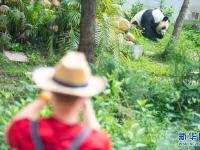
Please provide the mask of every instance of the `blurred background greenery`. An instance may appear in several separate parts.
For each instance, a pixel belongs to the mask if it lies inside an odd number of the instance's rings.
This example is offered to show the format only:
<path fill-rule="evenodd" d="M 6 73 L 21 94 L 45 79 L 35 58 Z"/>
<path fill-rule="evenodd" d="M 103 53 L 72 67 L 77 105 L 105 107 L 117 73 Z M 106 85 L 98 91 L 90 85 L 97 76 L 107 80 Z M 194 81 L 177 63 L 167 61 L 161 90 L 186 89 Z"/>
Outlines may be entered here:
<path fill-rule="evenodd" d="M 100 0 L 97 5 L 95 62 L 91 66 L 94 73 L 104 76 L 108 80 L 107 88 L 101 95 L 93 98 L 93 103 L 99 120 L 102 126 L 111 136 L 114 150 L 161 150 L 198 149 L 198 147 L 178 147 L 178 131 L 200 131 L 200 88 L 199 84 L 200 74 L 200 31 L 198 27 L 199 21 L 194 23 L 186 22 L 183 29 L 179 42 L 167 60 L 162 60 L 160 55 L 164 50 L 173 29 L 173 23 L 171 23 L 169 30 L 163 39 L 156 42 L 149 41 L 141 35 L 141 31 L 132 26 L 130 32 L 135 36 L 136 44 L 142 45 L 144 53 L 142 57 L 138 60 L 134 59 L 132 48 L 128 46 L 127 42 L 123 37 L 125 34 L 111 24 L 114 16 L 121 16 L 130 21 L 133 16 L 139 11 L 143 9 L 143 4 L 139 3 L 133 4 L 131 10 L 126 10 L 121 7 L 123 0 Z M 80 0 L 63 0 L 61 7 L 46 7 L 42 1 L 20 0 L 10 0 L 5 2 L 5 7 L 0 6 L 0 95 L 0 149 L 5 150 L 9 149 L 4 140 L 4 129 L 11 117 L 21 108 L 36 97 L 38 91 L 31 79 L 30 71 L 37 66 L 54 65 L 67 50 L 77 50 L 79 41 L 80 15 Z M 29 62 L 25 63 L 11 62 L 7 60 L 3 54 L 3 50 L 8 50 L 18 52 L 23 52 L 28 56 Z M 161 8 L 165 14 L 169 16 L 173 14 L 173 10 L 163 6 L 161 1 Z M 41 113 L 46 117 L 50 113 L 48 108 Z"/>

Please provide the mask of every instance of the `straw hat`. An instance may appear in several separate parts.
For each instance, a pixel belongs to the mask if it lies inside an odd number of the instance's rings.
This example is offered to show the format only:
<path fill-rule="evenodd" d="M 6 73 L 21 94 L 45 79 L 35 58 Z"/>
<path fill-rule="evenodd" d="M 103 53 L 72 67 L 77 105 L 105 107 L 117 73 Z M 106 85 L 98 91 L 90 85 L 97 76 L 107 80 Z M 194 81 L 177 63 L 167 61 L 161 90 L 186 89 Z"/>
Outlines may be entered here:
<path fill-rule="evenodd" d="M 55 67 L 48 67 L 36 69 L 33 73 L 33 79 L 39 87 L 45 90 L 56 92 L 69 95 L 79 96 L 84 97 L 88 97 L 93 96 L 101 92 L 105 87 L 105 82 L 102 78 L 98 77 L 92 75 L 91 72 L 90 68 L 84 54 L 79 52 L 68 52 L 58 63 Z"/>

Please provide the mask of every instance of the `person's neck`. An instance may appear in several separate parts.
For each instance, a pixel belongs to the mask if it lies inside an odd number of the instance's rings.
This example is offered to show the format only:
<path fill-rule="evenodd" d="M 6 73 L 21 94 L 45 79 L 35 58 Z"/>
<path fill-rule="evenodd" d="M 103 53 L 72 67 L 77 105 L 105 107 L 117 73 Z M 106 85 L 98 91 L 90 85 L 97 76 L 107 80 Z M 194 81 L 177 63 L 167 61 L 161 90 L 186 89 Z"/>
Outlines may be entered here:
<path fill-rule="evenodd" d="M 67 124 L 75 124 L 79 122 L 79 116 L 78 118 L 79 114 L 79 113 L 78 111 L 71 108 L 62 109 L 58 108 L 53 108 L 52 112 L 52 116 L 58 120 Z"/>

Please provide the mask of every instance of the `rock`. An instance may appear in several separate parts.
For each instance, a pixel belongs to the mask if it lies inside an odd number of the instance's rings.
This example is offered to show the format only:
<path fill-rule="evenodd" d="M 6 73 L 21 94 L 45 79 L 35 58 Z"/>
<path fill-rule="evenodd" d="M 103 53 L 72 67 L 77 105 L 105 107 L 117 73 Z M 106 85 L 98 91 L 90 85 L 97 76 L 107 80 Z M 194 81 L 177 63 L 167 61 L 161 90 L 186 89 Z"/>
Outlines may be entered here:
<path fill-rule="evenodd" d="M 131 42 L 132 41 L 127 41 L 127 45 L 129 49 L 134 49 L 135 43 Z"/>
<path fill-rule="evenodd" d="M 132 46 L 136 45 L 131 41 L 127 41 L 127 44 L 131 46 Z"/>
<path fill-rule="evenodd" d="M 130 50 L 132 51 L 130 52 L 134 51 L 135 43 L 134 43 L 130 41 L 126 41 L 127 43 L 127 48 Z"/>
<path fill-rule="evenodd" d="M 6 27 L 3 23 L 4 22 L 0 22 L 0 32 L 6 32 L 7 28 Z"/>
<path fill-rule="evenodd" d="M 45 7 L 51 7 L 52 4 L 51 3 L 49 0 L 44 0 L 43 3 Z"/>
<path fill-rule="evenodd" d="M 32 77 L 32 72 L 27 72 L 24 74 L 28 77 Z"/>
<path fill-rule="evenodd" d="M 198 71 L 192 71 L 191 73 L 195 75 L 200 75 L 200 72 Z"/>
<path fill-rule="evenodd" d="M 58 32 L 59 28 L 58 25 L 52 25 L 54 26 L 50 26 L 50 29 L 54 32 Z"/>
<path fill-rule="evenodd" d="M 134 58 L 137 60 L 142 56 L 143 52 L 142 46 L 140 45 L 134 45 L 133 54 Z"/>
<path fill-rule="evenodd" d="M 163 67 L 167 67 L 167 65 L 162 63 L 157 63 L 158 66 Z"/>
<path fill-rule="evenodd" d="M 4 4 L 8 5 L 8 6 L 16 4 L 18 1 L 19 0 L 4 0 Z"/>
<path fill-rule="evenodd" d="M 143 50 L 141 45 L 137 45 L 131 41 L 127 41 L 127 45 L 129 49 L 133 52 L 133 57 L 137 60 L 142 56 L 143 52 Z"/>
<path fill-rule="evenodd" d="M 114 26 L 123 31 L 126 32 L 128 31 L 131 25 L 129 21 L 126 19 L 122 17 L 115 17 L 114 20 Z"/>
<path fill-rule="evenodd" d="M 27 57 L 24 53 L 20 52 L 5 51 L 4 50 L 4 55 L 11 61 L 24 62 L 28 62 L 28 58 Z"/>
<path fill-rule="evenodd" d="M 8 13 L 9 9 L 10 8 L 6 5 L 1 5 L 0 8 L 0 14 L 4 14 Z"/>
<path fill-rule="evenodd" d="M 117 12 L 123 12 L 123 9 L 121 5 L 117 4 L 111 4 L 111 8 L 115 10 L 117 10 Z"/>
<path fill-rule="evenodd" d="M 135 42 L 136 40 L 133 34 L 129 32 L 126 34 L 126 38 L 128 41 Z"/>
<path fill-rule="evenodd" d="M 151 51 L 146 51 L 143 53 L 147 56 L 151 57 L 155 55 L 155 53 Z"/>
<path fill-rule="evenodd" d="M 118 39 L 120 43 L 124 43 L 125 39 L 124 41 L 124 37 L 122 33 L 121 32 L 118 36 Z"/>

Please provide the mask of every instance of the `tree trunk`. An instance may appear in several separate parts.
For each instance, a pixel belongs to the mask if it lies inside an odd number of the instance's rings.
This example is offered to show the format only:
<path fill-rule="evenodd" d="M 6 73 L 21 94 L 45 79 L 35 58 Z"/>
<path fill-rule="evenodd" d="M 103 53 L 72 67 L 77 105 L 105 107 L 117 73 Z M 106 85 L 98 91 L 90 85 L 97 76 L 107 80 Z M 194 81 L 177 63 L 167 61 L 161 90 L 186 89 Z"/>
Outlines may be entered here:
<path fill-rule="evenodd" d="M 3 5 L 4 4 L 3 0 L 0 0 L 0 5 Z"/>
<path fill-rule="evenodd" d="M 190 0 L 184 0 L 184 2 L 183 3 L 177 19 L 176 21 L 172 35 L 176 40 L 179 39 L 180 34 L 183 26 L 185 15 L 186 17 L 186 13 L 189 5 Z"/>
<path fill-rule="evenodd" d="M 95 44 L 95 38 L 96 20 L 95 22 L 96 14 L 96 10 L 97 0 L 81 0 L 81 7 L 82 5 L 81 12 L 80 29 L 80 38 L 79 49 L 77 50 L 84 52 L 87 58 L 90 62 L 92 61 L 94 56 L 93 56 Z"/>
<path fill-rule="evenodd" d="M 162 53 L 162 57 L 164 58 L 168 57 L 169 53 L 171 53 L 176 45 L 176 43 L 178 40 L 180 36 L 182 28 L 184 23 L 184 19 L 186 15 L 187 10 L 189 5 L 190 0 L 184 0 L 184 2 L 183 3 L 177 19 L 176 20 L 174 27 L 174 29 L 171 37 L 166 47 L 165 48 L 164 52 Z"/>

